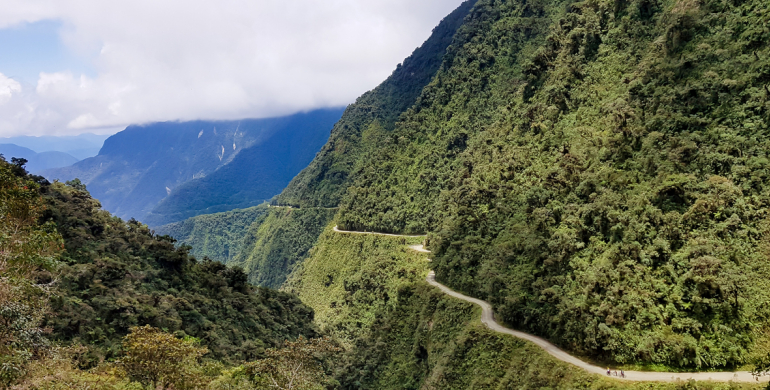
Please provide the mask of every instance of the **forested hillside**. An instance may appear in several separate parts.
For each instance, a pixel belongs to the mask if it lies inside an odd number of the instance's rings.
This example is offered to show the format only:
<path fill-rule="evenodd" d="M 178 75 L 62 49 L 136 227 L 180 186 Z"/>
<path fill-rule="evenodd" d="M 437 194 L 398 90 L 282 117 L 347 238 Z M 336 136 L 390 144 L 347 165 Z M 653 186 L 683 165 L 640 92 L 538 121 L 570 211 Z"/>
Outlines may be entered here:
<path fill-rule="evenodd" d="M 154 228 L 156 234 L 171 236 L 181 244 L 190 246 L 190 253 L 194 256 L 201 258 L 206 257 L 227 264 L 235 257 L 248 249 L 243 245 L 246 236 L 255 224 L 261 224 L 269 210 L 266 204 L 246 209 L 238 209 L 222 213 L 201 215 L 178 222 Z"/>
<path fill-rule="evenodd" d="M 40 220 L 53 222 L 65 242 L 59 266 L 51 277 L 58 278 L 59 295 L 52 300 L 52 314 L 44 323 L 52 329 L 53 339 L 90 345 L 94 358 L 113 357 L 119 352 L 121 339 L 134 326 L 150 325 L 183 335 L 199 338 L 210 351 L 212 357 L 219 360 L 240 361 L 256 357 L 264 348 L 275 346 L 286 339 L 304 335 L 309 338 L 315 335 L 312 325 L 313 311 L 288 294 L 250 286 L 243 271 L 210 261 L 199 261 L 189 255 L 186 247 L 176 248 L 171 237 L 153 235 L 147 226 L 133 220 L 125 222 L 108 214 L 81 186 L 57 183 L 41 187 L 47 209 Z"/>
<path fill-rule="evenodd" d="M 517 343 L 469 326 L 472 309 L 434 295 L 422 281 L 429 267 L 448 286 L 492 303 L 499 322 L 547 338 L 575 355 L 605 364 L 674 370 L 732 369 L 749 365 L 768 355 L 770 250 L 768 246 L 770 78 L 770 9 L 764 0 L 548 0 L 522 1 L 482 0 L 464 5 L 437 28 L 429 42 L 444 42 L 441 57 L 417 55 L 435 44 L 418 49 L 385 83 L 350 106 L 315 160 L 271 203 L 308 209 L 339 206 L 339 211 L 316 241 L 313 230 L 293 241 L 312 245 L 283 286 L 316 310 L 318 325 L 349 348 L 335 376 L 343 388 L 620 388 L 555 365 Z M 348 230 L 427 234 L 432 264 L 404 247 L 409 241 L 332 233 L 335 223 Z M 404 82 L 401 71 L 415 58 L 436 58 L 433 74 L 423 74 L 419 83 Z M 277 210 L 270 213 L 272 229 L 253 226 L 254 242 L 265 242 L 286 223 Z M 243 262 L 251 275 L 273 274 L 274 261 Z M 555 377 L 539 374 L 552 369 Z"/>
<path fill-rule="evenodd" d="M 349 348 L 334 364 L 338 389 L 478 389 L 637 389 L 641 390 L 686 389 L 735 390 L 759 387 L 752 384 L 727 383 L 723 384 L 690 382 L 652 383 L 622 381 L 586 373 L 569 364 L 557 361 L 537 346 L 490 330 L 479 322 L 480 309 L 468 303 L 454 299 L 425 283 L 425 275 L 432 265 L 427 256 L 409 249 L 408 245 L 420 242 L 421 238 L 387 237 L 333 232 L 331 223 L 321 235 L 311 255 L 301 265 L 286 284 L 286 289 L 295 293 L 305 302 L 317 310 L 316 321 L 323 330 L 340 339 Z"/>
<path fill-rule="evenodd" d="M 272 207 L 269 214 L 263 219 L 256 222 L 251 227 L 244 239 L 243 248 L 227 265 L 231 266 L 242 267 L 249 276 L 249 281 L 257 285 L 273 288 L 280 288 L 296 265 L 300 264 L 307 256 L 323 230 L 336 214 L 337 209 L 313 208 L 297 209 Z"/>
<path fill-rule="evenodd" d="M 136 389 L 147 388 L 230 389 L 236 384 L 249 389 L 267 373 L 258 368 L 273 359 L 297 348 L 288 359 L 306 359 L 302 374 L 321 382 L 324 376 L 312 359 L 338 349 L 327 339 L 307 340 L 318 335 L 313 319 L 313 311 L 291 294 L 250 286 L 241 270 L 208 260 L 200 261 L 188 255 L 188 247 L 177 248 L 170 237 L 154 235 L 146 226 L 134 220 L 126 222 L 101 209 L 99 202 L 92 198 L 79 181 L 49 183 L 43 177 L 27 175 L 21 159 L 10 164 L 0 157 L 0 324 L 0 387 L 19 389 Z M 251 370 L 248 379 L 223 371 L 227 366 Z M 270 375 L 284 375 L 277 367 Z"/>
<path fill-rule="evenodd" d="M 501 319 L 516 327 L 540 334 L 578 353 L 618 362 L 643 362 L 685 367 L 719 367 L 740 365 L 765 352 L 768 305 L 767 211 L 770 201 L 768 179 L 768 120 L 770 116 L 770 11 L 765 0 L 571 1 L 516 2 L 480 0 L 456 38 L 440 71 L 372 158 L 367 160 L 341 204 L 340 226 L 350 229 L 411 233 L 428 231 L 438 278 L 453 287 L 493 302 Z"/>
<path fill-rule="evenodd" d="M 282 193 L 270 202 L 274 205 L 300 207 L 289 210 L 285 208 L 271 209 L 268 217 L 255 219 L 249 230 L 226 228 L 227 234 L 219 227 L 231 220 L 248 220 L 249 215 L 238 216 L 239 212 L 203 216 L 157 228 L 161 232 L 169 234 L 194 248 L 193 253 L 206 255 L 244 268 L 252 283 L 278 288 L 296 265 L 303 260 L 323 229 L 336 212 L 335 208 L 348 186 L 357 166 L 365 163 L 382 145 L 382 141 L 393 128 L 400 114 L 414 104 L 424 86 L 430 82 L 441 64 L 454 35 L 475 2 L 475 0 L 464 3 L 440 23 L 429 39 L 398 67 L 390 77 L 374 90 L 365 94 L 349 107 L 332 130 L 331 137 L 309 166 L 296 176 Z M 222 249 L 213 249 L 212 244 L 227 241 L 232 249 L 238 245 L 238 253 L 229 250 L 229 256 L 222 256 Z M 244 242 L 235 244 L 232 232 L 237 230 L 238 239 L 243 236 Z M 241 167 L 237 174 L 247 176 L 250 169 Z M 196 187 L 190 182 L 191 191 Z M 157 208 L 164 208 L 166 201 Z"/>

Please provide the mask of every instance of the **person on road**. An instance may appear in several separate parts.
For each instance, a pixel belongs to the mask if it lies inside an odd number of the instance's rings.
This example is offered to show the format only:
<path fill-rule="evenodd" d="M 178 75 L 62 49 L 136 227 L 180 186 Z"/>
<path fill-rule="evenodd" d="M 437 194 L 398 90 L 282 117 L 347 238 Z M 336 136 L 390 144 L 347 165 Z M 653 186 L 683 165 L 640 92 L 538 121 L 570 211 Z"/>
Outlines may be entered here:
<path fill-rule="evenodd" d="M 625 374 L 623 370 L 621 370 L 621 378 L 625 378 Z"/>
<path fill-rule="evenodd" d="M 607 369 L 607 375 L 610 376 L 611 376 L 611 371 L 609 367 Z"/>

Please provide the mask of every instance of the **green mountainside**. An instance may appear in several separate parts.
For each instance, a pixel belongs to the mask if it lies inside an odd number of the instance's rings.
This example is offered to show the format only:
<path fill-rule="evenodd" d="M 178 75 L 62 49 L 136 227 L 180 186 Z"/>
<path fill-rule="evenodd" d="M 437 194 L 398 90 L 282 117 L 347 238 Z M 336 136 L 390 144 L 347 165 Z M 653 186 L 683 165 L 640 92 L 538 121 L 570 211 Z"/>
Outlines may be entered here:
<path fill-rule="evenodd" d="M 100 209 L 100 204 L 82 188 L 57 183 L 40 188 L 47 207 L 41 220 L 54 222 L 65 243 L 59 266 L 50 277 L 58 279 L 58 294 L 52 301 L 52 315 L 46 320 L 46 326 L 52 328 L 52 339 L 91 346 L 94 358 L 113 357 L 120 351 L 120 342 L 132 326 L 149 325 L 182 335 L 197 337 L 210 351 L 210 357 L 227 361 L 240 361 L 256 357 L 264 348 L 274 346 L 286 339 L 304 335 L 308 337 L 316 334 L 312 324 L 313 311 L 291 295 L 249 285 L 243 271 L 210 261 L 199 261 L 188 255 L 187 248 L 176 248 L 171 237 L 153 235 L 146 225 L 133 221 L 125 222 Z"/>
<path fill-rule="evenodd" d="M 170 236 L 158 236 L 136 220 L 126 222 L 105 211 L 79 181 L 49 183 L 44 177 L 28 175 L 21 159 L 8 163 L 0 156 L 0 389 L 77 390 L 201 389 L 218 390 L 255 389 L 254 384 L 277 375 L 304 375 L 321 384 L 327 376 L 316 359 L 339 350 L 329 339 L 316 338 L 319 334 L 313 322 L 314 311 L 300 302 L 295 295 L 250 285 L 243 271 L 209 260 L 199 261 L 188 254 L 189 247 L 177 247 Z M 289 362 L 302 361 L 302 370 L 284 371 L 277 369 L 289 353 Z M 253 369 L 246 379 L 237 373 Z M 271 372 L 259 369 L 267 364 Z"/>
<path fill-rule="evenodd" d="M 601 364 L 671 371 L 745 368 L 770 353 L 770 308 L 768 247 L 770 76 L 770 8 L 765 0 L 542 0 L 522 1 L 482 0 L 465 3 L 436 29 L 432 38 L 410 58 L 433 58 L 435 67 L 412 83 L 400 73 L 411 61 L 407 60 L 386 83 L 362 97 L 346 111 L 320 154 L 271 204 L 300 207 L 271 209 L 240 234 L 240 253 L 231 256 L 258 283 L 280 284 L 315 310 L 317 325 L 347 348 L 335 367 L 335 379 L 345 389 L 542 388 L 728 389 L 742 386 L 687 383 L 653 384 L 623 383 L 589 375 L 561 364 L 526 343 L 495 334 L 479 326 L 477 309 L 446 297 L 423 281 L 430 268 L 445 285 L 493 304 L 498 321 L 550 340 L 575 355 Z M 432 261 L 406 247 L 423 239 L 344 234 L 331 230 L 337 223 L 342 229 L 425 235 Z M 315 207 L 340 207 L 336 214 L 310 218 Z M 195 247 L 217 231 L 203 229 L 189 243 Z"/>
<path fill-rule="evenodd" d="M 768 119 L 770 115 L 770 11 L 765 0 L 567 1 L 506 2 L 486 0 L 478 2 L 456 39 L 441 70 L 354 181 L 341 204 L 340 227 L 347 229 L 408 233 L 429 232 L 437 277 L 451 287 L 492 302 L 500 319 L 518 328 L 542 335 L 576 353 L 619 363 L 635 362 L 684 367 L 730 367 L 747 363 L 754 353 L 766 353 L 770 266 L 767 247 L 768 171 Z"/>
<path fill-rule="evenodd" d="M 348 346 L 347 351 L 335 365 L 334 374 L 340 389 L 436 389 L 637 389 L 641 390 L 686 389 L 735 390 L 757 387 L 751 385 L 684 382 L 660 383 L 622 382 L 601 376 L 588 374 L 568 364 L 555 360 L 539 347 L 489 330 L 479 321 L 481 310 L 476 306 L 452 298 L 424 282 L 428 270 L 432 265 L 427 256 L 408 249 L 407 245 L 421 242 L 419 238 L 407 238 L 333 233 L 331 223 L 321 235 L 312 253 L 292 275 L 285 287 L 317 310 L 316 322 L 324 331 L 336 337 Z"/>
<path fill-rule="evenodd" d="M 246 273 L 251 284 L 272 288 L 280 288 L 295 265 L 304 259 L 320 234 L 336 213 L 336 209 L 313 208 L 295 209 L 262 205 L 247 209 L 199 216 L 175 223 L 156 228 L 157 233 L 174 237 L 181 243 L 192 247 L 191 254 L 200 257 L 206 257 L 223 263 L 231 267 L 241 267 Z"/>
<path fill-rule="evenodd" d="M 332 130 L 331 137 L 313 161 L 295 177 L 277 198 L 276 204 L 303 207 L 337 207 L 350 182 L 358 166 L 365 164 L 368 157 L 379 147 L 381 133 L 390 131 L 401 114 L 414 104 L 424 86 L 428 84 L 441 66 L 447 48 L 452 42 L 453 37 L 476 0 L 468 0 L 444 19 L 433 31 L 432 35 L 401 64 L 397 68 L 389 78 L 376 88 L 360 97 L 353 105 L 349 106 Z"/>
<path fill-rule="evenodd" d="M 238 209 L 222 213 L 200 215 L 189 219 L 155 228 L 156 234 L 173 236 L 179 243 L 191 246 L 190 255 L 201 258 L 207 257 L 213 260 L 228 264 L 234 256 L 241 254 L 247 250 L 243 242 L 252 225 L 259 224 L 269 212 L 267 205 L 261 205 L 246 209 Z"/>
<path fill-rule="evenodd" d="M 465 2 L 438 25 L 429 39 L 398 67 L 388 79 L 372 91 L 367 93 L 346 109 L 341 119 L 334 127 L 327 143 L 308 166 L 297 175 L 280 195 L 270 202 L 275 205 L 300 207 L 285 214 L 281 208 L 271 209 L 268 217 L 255 219 L 248 229 L 241 229 L 239 222 L 235 228 L 225 227 L 231 219 L 246 221 L 253 216 L 248 212 L 242 216 L 235 214 L 214 214 L 209 217 L 203 216 L 155 228 L 160 232 L 168 234 L 193 247 L 193 253 L 242 267 L 248 273 L 250 282 L 278 289 L 296 264 L 301 262 L 335 212 L 333 208 L 337 206 L 355 171 L 355 167 L 363 164 L 381 146 L 381 142 L 393 128 L 399 115 L 414 104 L 424 86 L 428 84 L 438 70 L 455 33 L 474 4 L 474 0 Z M 212 244 L 226 242 L 229 248 L 240 247 L 239 252 L 226 251 L 224 245 L 214 250 Z"/>
<path fill-rule="evenodd" d="M 262 220 L 258 221 L 252 226 L 244 238 L 243 245 L 244 250 L 237 254 L 227 265 L 241 267 L 249 276 L 249 281 L 254 284 L 271 288 L 280 288 L 296 265 L 304 260 L 327 224 L 332 220 L 337 210 L 320 208 L 293 209 L 287 208 L 271 208 L 269 214 Z"/>

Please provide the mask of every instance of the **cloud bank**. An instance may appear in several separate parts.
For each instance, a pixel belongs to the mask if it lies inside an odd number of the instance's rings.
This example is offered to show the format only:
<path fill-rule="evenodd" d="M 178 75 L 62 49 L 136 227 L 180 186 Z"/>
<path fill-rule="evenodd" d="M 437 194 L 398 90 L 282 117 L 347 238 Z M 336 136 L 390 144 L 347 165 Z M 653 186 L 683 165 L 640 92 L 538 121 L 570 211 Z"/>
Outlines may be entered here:
<path fill-rule="evenodd" d="M 5 0 L 0 19 L 0 28 L 50 19 L 62 21 L 61 38 L 68 48 L 90 62 L 96 71 L 94 76 L 76 74 L 67 69 L 51 73 L 41 73 L 35 85 L 25 85 L 0 74 L 0 136 L 56 134 L 75 134 L 95 129 L 166 120 L 223 119 L 277 116 L 315 108 L 345 105 L 386 78 L 395 67 L 429 36 L 431 30 L 446 15 L 460 4 L 463 0 L 288 0 L 284 1 L 248 0 Z"/>

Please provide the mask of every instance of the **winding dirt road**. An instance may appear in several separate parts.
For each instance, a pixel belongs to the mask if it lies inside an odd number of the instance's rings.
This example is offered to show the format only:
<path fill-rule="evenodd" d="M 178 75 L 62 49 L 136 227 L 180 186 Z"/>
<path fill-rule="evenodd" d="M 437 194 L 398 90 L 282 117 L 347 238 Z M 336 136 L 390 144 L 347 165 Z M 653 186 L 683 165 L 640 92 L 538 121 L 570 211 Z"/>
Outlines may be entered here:
<path fill-rule="evenodd" d="M 458 299 L 478 305 L 482 308 L 481 322 L 491 330 L 516 337 L 534 343 L 556 359 L 576 366 L 590 373 L 601 375 L 606 375 L 606 368 L 596 366 L 583 361 L 571 355 L 544 339 L 527 333 L 510 329 L 503 326 L 495 321 L 492 307 L 488 302 L 461 294 L 436 281 L 434 271 L 430 271 L 426 280 L 429 284 L 440 289 L 444 293 Z M 625 371 L 625 378 L 613 377 L 617 379 L 635 381 L 670 382 L 680 380 L 688 380 L 726 382 L 770 382 L 770 376 L 754 377 L 749 371 L 725 372 L 706 372 L 686 373 Z M 352 234 L 363 234 L 393 237 L 403 237 L 412 238 L 425 236 L 411 236 L 370 232 L 344 231 L 335 226 L 334 231 L 339 233 Z M 410 249 L 423 253 L 431 253 L 422 245 L 410 245 Z"/>

